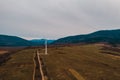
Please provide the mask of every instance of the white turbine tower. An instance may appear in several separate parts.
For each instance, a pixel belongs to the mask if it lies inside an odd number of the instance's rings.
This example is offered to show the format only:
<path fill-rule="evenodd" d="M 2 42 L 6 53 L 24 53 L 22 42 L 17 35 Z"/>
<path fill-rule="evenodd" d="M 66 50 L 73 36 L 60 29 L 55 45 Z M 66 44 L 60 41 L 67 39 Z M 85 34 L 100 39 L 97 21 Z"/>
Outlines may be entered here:
<path fill-rule="evenodd" d="M 48 53 L 47 48 L 47 39 L 45 39 L 45 55 L 49 54 Z"/>

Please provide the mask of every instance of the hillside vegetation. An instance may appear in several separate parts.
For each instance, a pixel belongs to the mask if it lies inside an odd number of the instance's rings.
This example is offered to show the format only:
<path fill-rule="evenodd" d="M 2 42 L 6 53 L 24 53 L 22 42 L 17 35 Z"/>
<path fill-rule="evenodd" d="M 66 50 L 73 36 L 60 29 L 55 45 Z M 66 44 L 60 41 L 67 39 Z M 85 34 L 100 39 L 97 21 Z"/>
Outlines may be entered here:
<path fill-rule="evenodd" d="M 67 44 L 82 43 L 87 43 L 85 44 L 92 43 L 107 43 L 117 45 L 115 44 L 120 44 L 120 29 L 116 30 L 103 30 L 99 31 L 89 34 L 83 35 L 71 36 L 63 38 L 61 38 L 57 40 L 54 42 L 52 43 L 55 44 Z"/>
<path fill-rule="evenodd" d="M 60 45 L 58 44 L 64 44 L 62 45 L 69 44 L 78 44 L 78 43 L 82 44 L 97 43 L 106 43 L 114 45 L 114 46 L 119 45 L 120 45 L 120 36 L 119 38 L 120 34 L 120 29 L 116 29 L 118 30 L 103 30 L 99 31 L 89 34 L 84 35 L 70 36 L 63 38 L 61 38 L 57 40 L 47 40 L 48 42 L 48 44 L 52 44 L 52 45 L 56 44 Z M 45 39 L 40 39 L 26 40 L 16 36 L 0 35 L 0 47 L 6 47 L 11 46 L 9 47 L 13 46 L 11 47 L 16 46 L 40 46 L 45 44 Z"/>
<path fill-rule="evenodd" d="M 14 46 L 30 46 L 32 43 L 31 42 L 26 40 L 19 37 L 13 36 L 4 35 L 0 35 L 0 45 L 1 47 L 8 46 L 6 47 L 11 46 L 13 47 Z"/>
<path fill-rule="evenodd" d="M 34 40 L 30 40 L 34 45 L 35 46 L 44 45 L 46 40 L 44 39 L 32 39 Z M 56 40 L 47 40 L 47 44 L 50 44 Z"/>

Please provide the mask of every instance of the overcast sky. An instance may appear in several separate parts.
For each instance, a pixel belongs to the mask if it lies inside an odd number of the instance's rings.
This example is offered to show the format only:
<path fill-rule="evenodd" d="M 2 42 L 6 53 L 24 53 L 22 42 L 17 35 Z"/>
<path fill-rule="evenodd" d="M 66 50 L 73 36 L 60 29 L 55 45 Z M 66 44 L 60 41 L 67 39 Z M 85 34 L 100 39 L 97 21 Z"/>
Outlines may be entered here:
<path fill-rule="evenodd" d="M 42 38 L 55 39 L 71 35 L 85 34 L 99 30 L 112 29 L 120 29 L 120 0 L 0 0 L 0 34 L 5 34 L 18 36 L 23 37 L 28 39 L 37 38 Z"/>

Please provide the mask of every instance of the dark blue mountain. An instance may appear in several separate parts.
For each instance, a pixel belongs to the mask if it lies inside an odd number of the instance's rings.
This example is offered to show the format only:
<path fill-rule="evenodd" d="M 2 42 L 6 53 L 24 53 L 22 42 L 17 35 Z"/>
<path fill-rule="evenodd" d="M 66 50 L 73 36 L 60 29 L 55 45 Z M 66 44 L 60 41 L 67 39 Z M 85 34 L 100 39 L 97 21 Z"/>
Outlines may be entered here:
<path fill-rule="evenodd" d="M 82 43 L 98 43 L 102 42 L 112 44 L 120 44 L 120 29 L 116 29 L 118 30 L 103 30 L 88 34 L 84 35 L 68 36 L 70 37 L 61 38 L 53 42 L 53 44 L 67 44 Z"/>
<path fill-rule="evenodd" d="M 4 47 L 7 46 L 8 48 L 8 46 L 12 47 L 17 46 L 40 46 L 45 44 L 45 39 L 38 39 L 30 40 L 26 40 L 16 36 L 0 35 L 0 46 Z M 48 45 L 49 44 L 53 42 L 55 40 L 47 40 Z"/>
<path fill-rule="evenodd" d="M 4 35 L 0 35 L 0 46 L 31 46 L 32 44 L 30 41 L 23 39 L 19 37 L 13 36 Z"/>
<path fill-rule="evenodd" d="M 33 44 L 37 46 L 40 45 L 44 45 L 45 43 L 45 39 L 32 39 L 34 40 L 30 40 Z M 47 44 L 50 44 L 56 40 L 47 40 Z"/>

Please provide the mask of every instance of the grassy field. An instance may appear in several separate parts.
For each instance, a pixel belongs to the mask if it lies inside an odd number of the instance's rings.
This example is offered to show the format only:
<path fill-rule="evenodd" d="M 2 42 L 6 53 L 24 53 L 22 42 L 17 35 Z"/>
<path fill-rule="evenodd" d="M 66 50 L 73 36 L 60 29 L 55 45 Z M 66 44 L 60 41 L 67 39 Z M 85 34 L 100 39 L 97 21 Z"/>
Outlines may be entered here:
<path fill-rule="evenodd" d="M 44 51 L 45 50 L 41 48 L 40 51 L 42 59 L 42 63 L 43 62 L 45 67 L 43 69 L 47 71 L 47 76 L 48 76 L 50 80 L 120 80 L 120 58 L 119 53 L 120 55 L 120 49 L 109 47 L 103 47 L 100 45 L 81 45 L 77 46 L 73 45 L 75 46 L 54 47 L 48 48 L 48 55 L 43 55 Z M 34 54 L 37 49 L 35 48 L 33 49 L 26 49 L 18 52 L 14 54 L 11 54 L 11 58 L 5 63 L 0 66 L 0 80 L 32 80 L 33 78 L 34 63 L 33 58 L 34 60 Z"/>
<path fill-rule="evenodd" d="M 42 55 L 43 59 L 47 69 L 48 75 L 49 76 L 51 80 L 120 80 L 120 57 L 115 55 L 113 55 L 103 53 L 101 52 L 106 51 L 104 48 L 104 51 L 100 45 L 85 45 L 83 46 L 78 46 L 60 47 L 56 47 L 50 48 L 48 50 L 48 55 Z M 112 54 L 116 53 L 118 52 L 111 51 Z M 43 53 L 42 50 L 41 53 Z M 109 51 L 111 50 L 106 50 Z"/>
<path fill-rule="evenodd" d="M 9 51 L 1 50 L 0 51 L 0 55 L 3 54 L 7 53 Z"/>
<path fill-rule="evenodd" d="M 10 59 L 5 63 L 0 66 L 0 80 L 32 80 L 33 74 L 34 63 L 33 62 L 33 56 L 35 52 L 35 50 L 33 49 L 26 49 L 28 50 L 23 50 L 11 55 L 11 59 Z"/>

